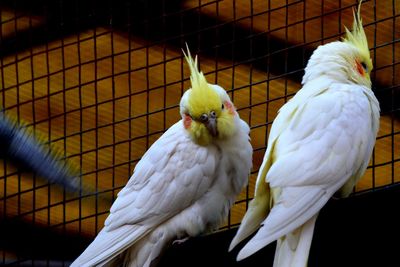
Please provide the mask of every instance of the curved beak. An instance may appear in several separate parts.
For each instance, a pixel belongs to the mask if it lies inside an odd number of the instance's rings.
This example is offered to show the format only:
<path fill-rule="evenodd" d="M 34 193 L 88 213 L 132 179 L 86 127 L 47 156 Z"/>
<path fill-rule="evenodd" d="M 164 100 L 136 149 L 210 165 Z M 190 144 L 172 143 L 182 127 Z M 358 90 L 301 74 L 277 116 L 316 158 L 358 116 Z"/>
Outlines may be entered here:
<path fill-rule="evenodd" d="M 216 137 L 218 135 L 217 126 L 217 119 L 215 118 L 216 117 L 210 116 L 208 120 L 204 123 L 210 134 L 214 137 Z"/>

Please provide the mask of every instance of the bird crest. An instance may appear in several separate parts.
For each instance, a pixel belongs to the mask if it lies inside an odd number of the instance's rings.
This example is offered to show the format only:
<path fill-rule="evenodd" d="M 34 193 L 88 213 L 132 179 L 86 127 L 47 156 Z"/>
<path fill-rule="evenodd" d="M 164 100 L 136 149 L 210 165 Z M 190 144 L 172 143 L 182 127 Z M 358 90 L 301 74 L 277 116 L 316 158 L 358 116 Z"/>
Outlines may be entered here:
<path fill-rule="evenodd" d="M 187 55 L 183 49 L 182 51 L 189 66 L 190 72 L 191 90 L 192 90 L 188 101 L 191 108 L 191 116 L 198 117 L 202 114 L 211 110 L 215 110 L 221 107 L 221 102 L 219 97 L 216 91 L 211 88 L 206 79 L 203 72 L 199 71 L 197 63 L 197 55 L 193 61 L 190 51 L 186 44 L 187 50 Z"/>
<path fill-rule="evenodd" d="M 346 28 L 345 26 L 346 34 L 346 35 L 343 40 L 344 42 L 354 46 L 362 53 L 364 57 L 369 59 L 370 57 L 370 53 L 369 51 L 367 38 L 362 24 L 361 13 L 360 15 L 362 1 L 359 2 L 357 13 L 353 8 L 353 18 L 354 16 L 352 31 L 348 30 L 347 26 Z M 371 61 L 371 65 L 372 67 L 372 63 Z"/>

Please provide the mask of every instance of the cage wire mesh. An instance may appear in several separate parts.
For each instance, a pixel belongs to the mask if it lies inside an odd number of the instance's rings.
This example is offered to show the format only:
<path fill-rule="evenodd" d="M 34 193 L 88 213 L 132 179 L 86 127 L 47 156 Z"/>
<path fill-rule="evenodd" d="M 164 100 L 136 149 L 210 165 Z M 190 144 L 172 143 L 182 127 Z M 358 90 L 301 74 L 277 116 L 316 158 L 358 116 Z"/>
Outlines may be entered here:
<path fill-rule="evenodd" d="M 9 0 L 0 2 L 0 104 L 5 113 L 24 123 L 42 136 L 43 140 L 64 151 L 64 156 L 81 171 L 80 183 L 98 191 L 97 195 L 70 194 L 34 174 L 22 171 L 6 157 L 0 165 L 1 264 L 19 265 L 64 265 L 72 260 L 68 253 L 49 249 L 44 253 L 37 244 L 42 237 L 59 238 L 79 249 L 79 238 L 92 239 L 102 227 L 112 202 L 131 175 L 134 167 L 146 150 L 167 128 L 180 119 L 178 103 L 182 94 L 189 86 L 189 72 L 180 50 L 187 42 L 193 53 L 199 55 L 200 67 L 209 82 L 220 84 L 228 91 L 241 117 L 250 124 L 254 166 L 247 189 L 242 192 L 221 229 L 238 225 L 253 194 L 255 179 L 267 145 L 267 134 L 279 108 L 297 92 L 308 59 L 314 49 L 319 45 L 340 39 L 344 31 L 343 25 L 352 26 L 352 8 L 358 4 L 353 0 L 328 0 L 244 1 L 176 0 L 128 1 L 124 0 L 102 1 L 48 1 Z M 355 191 L 370 190 L 399 182 L 400 138 L 399 106 L 400 66 L 400 2 L 396 0 L 372 0 L 363 2 L 362 15 L 374 65 L 372 74 L 373 88 L 381 104 L 381 125 L 374 153 L 365 176 L 357 185 Z M 36 243 L 27 241 L 27 237 L 36 238 Z"/>

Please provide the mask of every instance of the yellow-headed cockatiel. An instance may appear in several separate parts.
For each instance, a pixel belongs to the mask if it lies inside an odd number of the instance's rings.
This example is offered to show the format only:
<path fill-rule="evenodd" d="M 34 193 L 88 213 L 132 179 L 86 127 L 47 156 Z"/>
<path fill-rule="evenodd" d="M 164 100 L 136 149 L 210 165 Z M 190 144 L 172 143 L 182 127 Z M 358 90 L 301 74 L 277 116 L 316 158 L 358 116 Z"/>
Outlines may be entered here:
<path fill-rule="evenodd" d="M 308 63 L 302 83 L 303 87 L 292 99 L 281 108 L 272 126 L 269 136 L 267 150 L 258 175 L 254 197 L 236 235 L 231 243 L 230 250 L 259 228 L 257 233 L 249 240 L 239 253 L 237 259 L 244 259 L 277 239 L 274 267 L 305 267 L 307 263 L 316 219 L 319 211 L 336 191 L 339 196 L 348 196 L 358 180 L 364 173 L 370 160 L 379 126 L 379 104 L 371 89 L 370 73 L 373 67 L 361 19 L 359 6 L 358 12 L 354 15 L 353 32 L 346 30 L 346 36 L 342 42 L 337 41 L 320 46 L 315 50 Z"/>
<path fill-rule="evenodd" d="M 87 249 L 70 266 L 83 266 L 124 264 L 123 266 L 147 267 L 159 257 L 165 247 L 175 240 L 197 235 L 216 228 L 226 216 L 236 197 L 247 183 L 252 163 L 252 149 L 249 139 L 249 127 L 239 116 L 225 90 L 217 85 L 208 84 L 203 73 L 198 71 L 197 58 L 193 61 L 189 52 L 185 56 L 191 71 L 191 88 L 184 93 L 180 103 L 181 120 L 169 128 L 149 149 L 135 167 L 132 177 L 118 195 L 118 197 L 112 206 L 104 227 Z"/>

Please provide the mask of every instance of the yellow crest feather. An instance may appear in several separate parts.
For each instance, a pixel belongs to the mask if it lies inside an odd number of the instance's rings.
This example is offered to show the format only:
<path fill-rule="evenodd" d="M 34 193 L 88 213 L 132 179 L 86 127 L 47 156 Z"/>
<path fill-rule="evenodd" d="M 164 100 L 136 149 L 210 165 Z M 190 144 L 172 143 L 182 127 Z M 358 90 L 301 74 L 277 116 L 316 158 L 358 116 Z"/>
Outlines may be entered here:
<path fill-rule="evenodd" d="M 182 50 L 186 60 L 189 66 L 191 75 L 190 77 L 192 88 L 193 89 L 199 89 L 205 86 L 209 87 L 203 73 L 197 69 L 197 54 L 194 60 L 193 59 L 191 55 L 190 51 L 186 43 L 187 49 L 187 55 L 184 50 Z"/>
<path fill-rule="evenodd" d="M 349 44 L 352 45 L 358 49 L 365 59 L 368 59 L 369 70 L 373 69 L 372 68 L 372 62 L 370 58 L 370 53 L 369 51 L 367 38 L 363 27 L 360 10 L 361 12 L 361 7 L 362 1 L 359 2 L 357 13 L 353 8 L 353 18 L 354 16 L 352 31 L 349 31 L 347 27 L 345 27 L 346 33 L 346 35 L 343 40 L 344 42 Z"/>
<path fill-rule="evenodd" d="M 197 64 L 197 55 L 193 61 L 190 51 L 187 45 L 187 55 L 184 50 L 183 53 L 189 66 L 191 74 L 190 76 L 191 84 L 191 93 L 188 100 L 190 108 L 191 115 L 194 119 L 202 115 L 201 114 L 210 112 L 212 110 L 218 113 L 221 108 L 221 101 L 219 96 L 217 92 L 210 87 L 203 73 L 198 69 Z"/>

